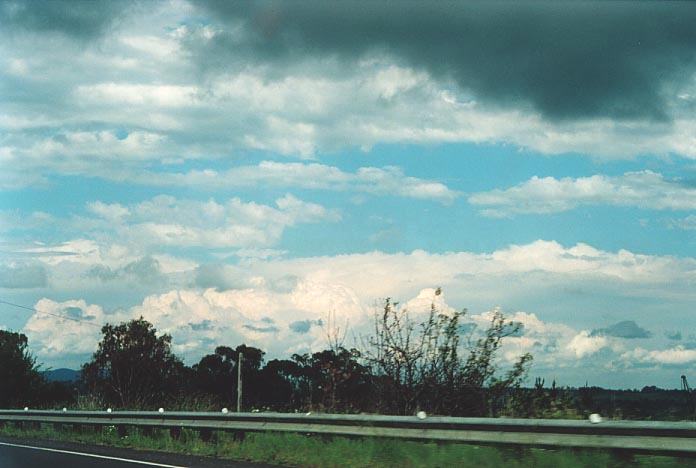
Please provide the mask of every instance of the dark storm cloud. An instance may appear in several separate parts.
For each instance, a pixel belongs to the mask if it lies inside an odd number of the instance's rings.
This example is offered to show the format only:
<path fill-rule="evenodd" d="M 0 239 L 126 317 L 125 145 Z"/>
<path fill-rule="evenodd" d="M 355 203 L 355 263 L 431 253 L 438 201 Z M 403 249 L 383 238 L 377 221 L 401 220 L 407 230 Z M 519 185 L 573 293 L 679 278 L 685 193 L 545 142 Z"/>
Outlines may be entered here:
<path fill-rule="evenodd" d="M 630 339 L 637 338 L 649 338 L 653 334 L 637 325 L 636 321 L 622 321 L 608 327 L 592 330 L 589 336 L 607 336 Z"/>
<path fill-rule="evenodd" d="M 117 20 L 122 17 L 135 6 L 136 2 L 132 0 L 73 0 L 51 1 L 25 0 L 9 0 L 0 3 L 0 25 L 10 30 L 20 31 L 57 32 L 79 39 L 91 39 L 100 35 Z"/>
<path fill-rule="evenodd" d="M 694 70 L 696 43 L 696 3 L 637 2 L 633 3 L 589 2 L 504 3 L 373 1 L 238 2 L 202 0 L 198 4 L 208 13 L 211 21 L 246 26 L 247 36 L 241 39 L 238 33 L 221 33 L 196 52 L 222 66 L 256 60 L 291 63 L 308 57 L 336 57 L 342 60 L 355 60 L 372 51 L 384 51 L 412 66 L 426 70 L 436 77 L 455 80 L 464 91 L 471 91 L 476 99 L 489 105 L 532 106 L 548 118 L 565 119 L 601 117 L 665 120 L 665 97 Z"/>

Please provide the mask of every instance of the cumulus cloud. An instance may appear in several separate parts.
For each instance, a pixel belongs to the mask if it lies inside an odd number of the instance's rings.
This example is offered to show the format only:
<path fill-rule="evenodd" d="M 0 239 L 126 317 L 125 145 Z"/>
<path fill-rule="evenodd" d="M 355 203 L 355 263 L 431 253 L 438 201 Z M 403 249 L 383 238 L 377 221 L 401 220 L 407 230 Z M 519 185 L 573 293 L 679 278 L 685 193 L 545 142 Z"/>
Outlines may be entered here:
<path fill-rule="evenodd" d="M 583 205 L 608 205 L 657 210 L 696 210 L 696 188 L 676 180 L 670 180 L 658 173 L 647 171 L 631 172 L 618 176 L 595 175 L 590 177 L 571 178 L 535 177 L 523 183 L 507 189 L 500 189 L 472 194 L 468 199 L 469 203 L 482 207 L 481 214 L 492 217 L 505 217 L 520 214 L 546 214 L 567 211 Z M 683 220 L 678 227 L 687 228 L 689 220 Z"/>
<path fill-rule="evenodd" d="M 154 245 L 149 255 L 120 246 L 80 239 L 57 245 L 30 248 L 31 259 L 46 269 L 52 289 L 81 299 L 76 301 L 37 303 L 37 308 L 99 324 L 144 316 L 162 330 L 173 334 L 179 352 L 189 360 L 208 352 L 216 344 L 248 343 L 262 347 L 277 356 L 325 347 L 327 314 L 335 314 L 334 322 L 349 327 L 348 340 L 370 331 L 370 318 L 384 296 L 394 297 L 420 320 L 433 304 L 445 314 L 464 307 L 469 309 L 462 324 L 461 335 L 475 339 L 488 326 L 495 303 L 509 310 L 506 315 L 523 331 L 507 338 L 502 354 L 503 362 L 509 363 L 522 353 L 531 352 L 535 357 L 535 369 L 543 373 L 586 366 L 630 366 L 646 364 L 652 351 L 664 349 L 664 328 L 649 335 L 647 331 L 630 320 L 596 330 L 584 326 L 591 318 L 577 312 L 599 297 L 611 301 L 618 310 L 631 307 L 638 323 L 656 324 L 655 317 L 669 325 L 671 314 L 689 307 L 696 298 L 692 287 L 696 276 L 695 259 L 604 251 L 582 244 L 567 247 L 549 240 L 511 246 L 489 253 L 455 252 L 440 254 L 417 251 L 406 253 L 373 252 L 319 257 L 284 257 L 246 258 L 237 263 L 218 262 L 201 264 L 159 253 Z M 35 341 L 49 340 L 49 345 L 36 344 L 38 357 L 52 364 L 79 360 L 67 354 L 72 345 L 50 334 L 56 323 L 38 315 L 27 323 Z M 644 338 L 644 354 L 627 354 L 628 336 Z M 96 210 L 113 219 L 113 213 L 139 213 L 135 205 L 110 210 L 101 206 Z M 80 324 L 74 333 L 85 333 L 90 343 L 97 339 L 92 325 Z M 563 323 L 569 315 L 577 318 L 577 325 Z M 440 295 L 432 285 L 443 286 Z M 78 340 L 69 333 L 64 340 Z"/>
<path fill-rule="evenodd" d="M 332 285 L 302 281 L 292 291 L 281 293 L 262 287 L 223 291 L 207 290 L 175 290 L 146 297 L 141 304 L 125 309 L 120 309 L 108 314 L 99 305 L 88 305 L 83 299 L 60 302 L 42 299 L 34 306 L 38 312 L 32 315 L 24 328 L 37 354 L 56 359 L 93 352 L 99 337 L 99 326 L 106 322 L 114 323 L 142 316 L 153 323 L 159 330 L 174 335 L 174 349 L 188 357 L 197 357 L 210 351 L 210 343 L 235 345 L 242 342 L 261 347 L 276 355 L 321 348 L 327 346 L 323 320 L 331 310 L 343 322 L 349 319 L 357 324 L 364 323 L 367 311 L 350 289 Z M 55 333 L 56 322 L 66 324 L 65 332 Z"/>
<path fill-rule="evenodd" d="M 567 345 L 567 349 L 573 352 L 577 358 L 579 358 L 596 353 L 603 348 L 608 346 L 609 342 L 605 337 L 599 336 L 593 336 L 587 331 L 582 331 L 574 336 Z"/>
<path fill-rule="evenodd" d="M 300 281 L 292 291 L 276 292 L 262 284 L 254 288 L 220 291 L 208 290 L 174 290 L 161 294 L 148 296 L 138 305 L 105 313 L 102 307 L 77 300 L 57 302 L 42 298 L 35 306 L 37 312 L 32 315 L 24 328 L 32 343 L 32 349 L 41 356 L 49 355 L 54 359 L 65 359 L 93 352 L 100 335 L 99 327 L 105 322 L 114 323 L 140 317 L 152 322 L 160 332 L 172 333 L 175 350 L 192 360 L 210 351 L 211 343 L 232 345 L 242 342 L 261 347 L 276 356 L 298 351 L 319 350 L 327 346 L 327 328 L 333 323 L 349 324 L 353 335 L 369 333 L 371 307 L 359 299 L 351 289 L 334 284 Z M 424 318 L 431 305 L 423 302 L 433 297 L 433 289 L 424 289 L 417 296 L 399 307 L 407 307 L 416 321 Z M 471 317 L 485 326 L 490 322 L 490 312 Z M 439 295 L 437 302 L 442 311 L 452 310 Z M 58 334 L 54 332 L 56 324 L 64 323 L 68 331 Z M 535 317 L 530 316 L 538 324 L 542 323 Z"/>
<path fill-rule="evenodd" d="M 408 309 L 417 322 L 425 317 L 433 303 L 442 313 L 451 313 L 455 307 L 470 306 L 473 311 L 465 314 L 461 332 L 466 345 L 468 337 L 475 339 L 489 324 L 494 312 L 490 308 L 491 298 L 507 302 L 521 303 L 529 295 L 542 297 L 547 304 L 561 284 L 587 283 L 589 277 L 599 278 L 599 283 L 613 284 L 619 294 L 626 295 L 626 283 L 635 284 L 638 291 L 667 271 L 683 278 L 695 265 L 679 264 L 670 259 L 648 275 L 634 274 L 612 280 L 617 271 L 614 261 L 626 269 L 640 269 L 643 265 L 626 263 L 627 256 L 598 251 L 596 258 L 587 258 L 578 247 L 558 250 L 555 264 L 548 258 L 539 264 L 533 260 L 538 252 L 548 250 L 550 245 L 532 244 L 515 248 L 519 251 L 511 258 L 506 251 L 489 255 L 459 254 L 436 255 L 419 252 L 405 255 L 376 253 L 313 258 L 256 260 L 241 267 L 232 265 L 218 265 L 215 274 L 236 283 L 233 288 L 179 288 L 148 295 L 136 305 L 106 313 L 102 307 L 80 300 L 56 302 L 45 299 L 36 303 L 36 309 L 81 320 L 65 334 L 54 334 L 56 317 L 34 314 L 24 327 L 38 356 L 49 360 L 74 359 L 81 353 L 90 352 L 98 337 L 98 324 L 126 320 L 141 316 L 154 323 L 159 330 L 173 335 L 176 352 L 192 362 L 218 344 L 235 344 L 243 342 L 266 349 L 272 357 L 321 349 L 326 346 L 327 317 L 349 329 L 348 340 L 370 333 L 371 316 L 380 306 L 379 298 L 387 295 L 403 300 L 399 306 Z M 659 339 L 646 336 L 644 328 L 618 324 L 600 331 L 583 330 L 547 318 L 557 314 L 562 300 L 536 313 L 518 311 L 505 314 L 524 331 L 505 338 L 500 361 L 507 366 L 523 353 L 530 352 L 535 356 L 535 369 L 539 372 L 556 372 L 591 365 L 632 367 L 660 362 L 686 362 L 692 360 L 688 346 L 661 351 Z M 632 337 L 641 334 L 654 349 L 626 349 L 627 328 Z M 674 282 L 668 281 L 663 284 L 663 295 L 670 304 L 674 304 Z M 500 280 L 511 286 L 504 294 L 498 293 Z M 444 286 L 441 292 L 427 285 L 436 281 Z M 540 267 L 546 273 L 540 277 L 532 273 Z M 76 344 L 81 334 L 86 338 Z"/>
<path fill-rule="evenodd" d="M 59 302 L 43 299 L 36 304 L 36 311 L 24 327 L 33 349 L 40 356 L 50 355 L 52 360 L 76 359 L 92 352 L 99 338 L 99 326 L 105 322 L 115 323 L 142 316 L 154 324 L 159 331 L 172 334 L 174 350 L 189 362 L 193 362 L 219 344 L 234 345 L 242 342 L 265 349 L 272 356 L 285 356 L 294 352 L 316 351 L 327 347 L 327 328 L 333 323 L 349 324 L 350 339 L 371 334 L 371 315 L 378 309 L 357 298 L 353 290 L 333 284 L 319 283 L 302 280 L 291 291 L 283 292 L 274 291 L 261 284 L 253 288 L 222 291 L 208 290 L 175 290 L 146 297 L 141 304 L 106 314 L 100 306 L 88 304 L 83 300 Z M 499 362 L 505 367 L 516 361 L 522 353 L 531 352 L 535 357 L 535 368 L 541 372 L 579 366 L 581 360 L 590 358 L 605 349 L 629 364 L 642 363 L 653 351 L 637 350 L 629 356 L 615 343 L 606 337 L 592 336 L 586 331 L 578 331 L 564 324 L 540 320 L 535 314 L 521 311 L 506 315 L 508 319 L 524 328 L 524 334 L 514 334 L 504 339 Z M 448 313 L 454 309 L 444 300 L 444 293 L 434 295 L 434 288 L 426 288 L 396 307 L 408 310 L 415 324 L 425 319 L 433 303 L 439 312 Z M 461 331 L 465 348 L 489 326 L 495 310 L 466 315 L 464 325 L 473 325 Z M 63 323 L 70 329 L 65 333 L 54 334 L 56 323 Z"/>
<path fill-rule="evenodd" d="M 85 356 L 94 352 L 100 336 L 100 328 L 104 323 L 120 316 L 107 315 L 101 306 L 87 303 L 82 299 L 57 302 L 45 298 L 38 301 L 33 308 L 39 312 L 33 313 L 23 328 L 28 337 L 32 348 L 38 355 L 58 360 Z M 59 327 L 61 333 L 55 333 Z M 69 317 L 65 320 L 58 317 Z"/>

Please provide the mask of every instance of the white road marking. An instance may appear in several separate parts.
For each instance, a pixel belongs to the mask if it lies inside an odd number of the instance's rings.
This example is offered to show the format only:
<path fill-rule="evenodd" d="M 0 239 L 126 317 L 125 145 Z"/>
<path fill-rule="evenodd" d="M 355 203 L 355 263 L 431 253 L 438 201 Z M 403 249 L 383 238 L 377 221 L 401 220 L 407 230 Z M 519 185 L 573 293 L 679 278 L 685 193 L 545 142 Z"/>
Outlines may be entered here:
<path fill-rule="evenodd" d="M 95 458 L 112 460 L 138 464 L 152 466 L 167 468 L 188 468 L 181 466 L 164 464 L 139 460 L 130 459 L 87 453 L 41 447 L 32 446 L 2 442 L 0 442 L 0 445 L 14 447 L 37 450 L 51 452 L 67 454 Z"/>

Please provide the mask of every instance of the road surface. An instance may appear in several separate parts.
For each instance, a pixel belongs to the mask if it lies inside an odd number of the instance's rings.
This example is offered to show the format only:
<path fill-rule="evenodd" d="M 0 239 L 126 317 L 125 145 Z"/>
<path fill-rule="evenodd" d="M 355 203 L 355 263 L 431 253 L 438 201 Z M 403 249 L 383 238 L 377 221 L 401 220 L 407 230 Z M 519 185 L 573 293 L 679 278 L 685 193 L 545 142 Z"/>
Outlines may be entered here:
<path fill-rule="evenodd" d="M 190 467 L 213 468 L 229 467 L 234 468 L 270 468 L 270 465 L 254 464 L 243 462 L 222 461 L 208 458 L 155 452 L 138 451 L 126 449 L 47 441 L 22 440 L 6 438 L 0 438 L 0 468 L 42 468 L 46 467 L 55 468 L 146 468 L 150 467 L 171 468 L 186 468 Z"/>

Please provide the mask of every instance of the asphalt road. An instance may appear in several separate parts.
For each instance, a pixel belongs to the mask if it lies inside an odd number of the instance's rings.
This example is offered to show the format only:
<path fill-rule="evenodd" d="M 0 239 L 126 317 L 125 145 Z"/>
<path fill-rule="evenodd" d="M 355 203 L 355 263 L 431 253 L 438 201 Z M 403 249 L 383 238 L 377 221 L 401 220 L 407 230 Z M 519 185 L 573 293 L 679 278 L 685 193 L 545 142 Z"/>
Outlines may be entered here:
<path fill-rule="evenodd" d="M 90 446 L 78 444 L 47 441 L 19 440 L 4 438 L 0 438 L 0 468 L 95 468 L 145 468 L 149 467 L 172 468 L 196 467 L 207 468 L 219 468 L 223 467 L 242 468 L 271 468 L 270 465 L 225 461 L 207 458 L 156 452 L 149 452 L 98 446 Z"/>

